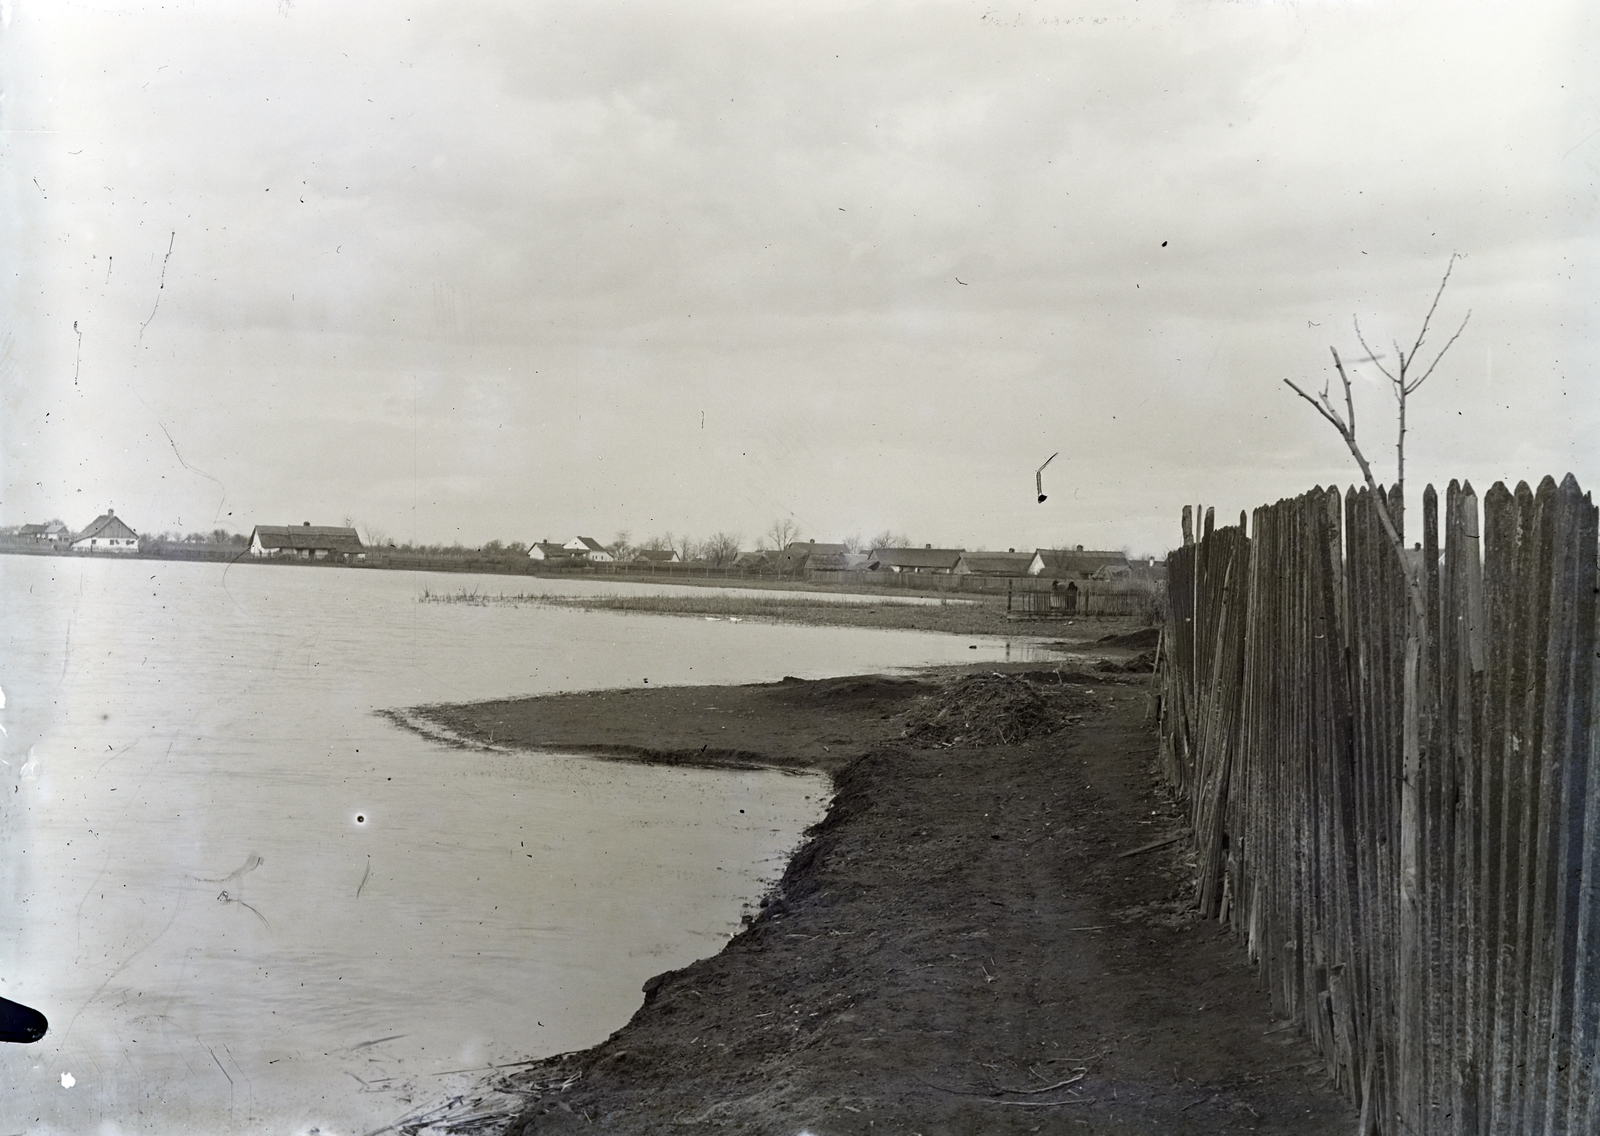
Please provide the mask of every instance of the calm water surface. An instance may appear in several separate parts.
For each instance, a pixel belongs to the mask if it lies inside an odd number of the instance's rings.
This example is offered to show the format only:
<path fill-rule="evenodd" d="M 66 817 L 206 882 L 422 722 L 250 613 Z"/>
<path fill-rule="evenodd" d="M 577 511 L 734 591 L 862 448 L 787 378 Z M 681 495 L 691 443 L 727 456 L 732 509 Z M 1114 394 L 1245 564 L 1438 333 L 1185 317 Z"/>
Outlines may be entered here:
<path fill-rule="evenodd" d="M 586 1046 L 610 1034 L 638 1007 L 643 979 L 717 951 L 826 803 L 818 777 L 641 767 L 562 756 L 451 751 L 391 726 L 373 711 L 425 702 L 643 684 L 755 682 L 1007 657 L 1037 649 L 996 639 L 514 607 L 417 603 L 423 590 L 531 591 L 529 580 L 269 566 L 0 556 L 0 756 L 0 994 L 45 1011 L 52 1027 L 42 1043 L 0 1049 L 0 1132 L 361 1132 L 387 1124 L 437 1092 L 443 1072 Z"/>

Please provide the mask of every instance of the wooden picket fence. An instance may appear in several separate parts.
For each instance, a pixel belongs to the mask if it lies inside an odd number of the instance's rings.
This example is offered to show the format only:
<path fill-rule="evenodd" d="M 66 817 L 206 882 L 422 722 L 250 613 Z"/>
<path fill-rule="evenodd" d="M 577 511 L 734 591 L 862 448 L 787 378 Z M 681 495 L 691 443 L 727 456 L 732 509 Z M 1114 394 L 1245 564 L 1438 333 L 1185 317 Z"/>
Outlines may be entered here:
<path fill-rule="evenodd" d="M 1187 801 L 1198 854 L 1198 904 L 1242 939 L 1279 1013 L 1299 1020 L 1338 1084 L 1360 1105 L 1360 1134 L 1600 1133 L 1600 731 L 1596 730 L 1597 509 L 1570 476 L 1511 491 L 1496 483 L 1480 506 L 1470 485 L 1451 483 L 1445 495 L 1442 546 L 1435 489 L 1424 492 L 1421 547 L 1407 553 L 1423 590 L 1414 697 L 1405 698 L 1409 604 L 1404 564 L 1383 533 L 1371 493 L 1322 488 L 1255 510 L 1249 526 L 1214 527 L 1209 513 L 1199 535 L 1169 557 L 1169 616 L 1161 647 L 1160 770 Z M 1384 496 L 1398 518 L 1398 494 Z"/>

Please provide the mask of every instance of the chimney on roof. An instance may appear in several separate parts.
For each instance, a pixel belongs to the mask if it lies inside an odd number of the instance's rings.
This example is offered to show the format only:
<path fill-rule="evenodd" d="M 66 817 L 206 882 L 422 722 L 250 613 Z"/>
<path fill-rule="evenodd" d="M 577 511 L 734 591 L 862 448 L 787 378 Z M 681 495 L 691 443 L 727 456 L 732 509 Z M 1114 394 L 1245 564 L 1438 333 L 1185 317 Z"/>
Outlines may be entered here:
<path fill-rule="evenodd" d="M 925 549 L 930 549 L 931 551 L 931 544 L 925 544 Z"/>
<path fill-rule="evenodd" d="M 1015 553 L 1015 548 L 1008 548 L 1008 553 Z"/>
<path fill-rule="evenodd" d="M 310 527 L 310 522 L 308 521 L 304 521 L 303 523 L 303 527 Z"/>
<path fill-rule="evenodd" d="M 1084 551 L 1084 547 L 1081 543 L 1075 546 L 1075 551 L 1081 552 Z"/>

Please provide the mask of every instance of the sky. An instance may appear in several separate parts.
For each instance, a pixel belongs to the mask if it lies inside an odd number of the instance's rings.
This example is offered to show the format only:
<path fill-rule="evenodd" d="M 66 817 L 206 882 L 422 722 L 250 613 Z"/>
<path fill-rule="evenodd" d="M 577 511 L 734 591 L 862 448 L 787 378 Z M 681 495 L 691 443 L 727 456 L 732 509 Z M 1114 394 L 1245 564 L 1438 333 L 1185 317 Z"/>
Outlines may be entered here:
<path fill-rule="evenodd" d="M 80 528 L 109 506 L 141 532 L 354 522 L 367 535 L 431 544 L 731 532 L 748 549 L 780 518 L 817 541 L 898 531 L 917 544 L 994 549 L 1081 545 L 1159 554 L 1178 542 L 1183 504 L 1215 505 L 1220 518 L 1358 474 L 1339 438 L 1282 381 L 1318 389 L 1333 376 L 1329 347 L 1362 359 L 1353 319 L 1388 366 L 1411 344 L 1448 267 L 1423 359 L 1467 326 L 1409 408 L 1408 485 L 1561 477 L 1600 485 L 1600 233 L 1595 223 L 1600 166 L 1600 17 L 1580 0 L 1522 4 L 928 0 L 514 3 L 485 0 L 170 0 L 160 3 L 0 0 L 0 525 L 60 519 Z M 1381 474 L 1394 476 L 1394 402 L 1373 363 L 1355 368 L 1359 439 Z"/>

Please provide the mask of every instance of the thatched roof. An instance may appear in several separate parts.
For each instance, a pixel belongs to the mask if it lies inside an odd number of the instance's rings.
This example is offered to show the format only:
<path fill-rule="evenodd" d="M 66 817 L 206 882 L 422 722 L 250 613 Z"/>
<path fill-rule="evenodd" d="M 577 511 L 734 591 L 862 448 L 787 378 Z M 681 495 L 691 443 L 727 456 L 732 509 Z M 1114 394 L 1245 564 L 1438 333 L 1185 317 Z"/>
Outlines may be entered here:
<path fill-rule="evenodd" d="M 271 551 L 315 551 L 322 550 L 352 554 L 361 554 L 364 550 L 356 530 L 350 527 L 302 524 L 297 526 L 258 525 L 253 529 L 251 541 L 252 545 L 258 542 L 262 548 Z"/>
<path fill-rule="evenodd" d="M 1034 553 L 996 552 L 967 552 L 962 555 L 955 568 L 958 573 L 999 576 L 1024 576 L 1034 557 Z"/>
<path fill-rule="evenodd" d="M 1105 568 L 1127 570 L 1128 564 L 1125 554 L 1119 551 L 1039 549 L 1036 554 L 1043 562 L 1041 575 L 1065 577 L 1072 576 L 1086 578 Z"/>
<path fill-rule="evenodd" d="M 108 540 L 112 539 L 129 540 L 137 540 L 138 534 L 119 518 L 115 516 L 113 511 L 109 510 L 96 519 L 74 538 L 74 543 L 85 540 L 94 539 Z"/>
<path fill-rule="evenodd" d="M 952 571 L 965 549 L 925 548 L 886 548 L 873 550 L 869 562 L 881 568 L 899 568 L 903 570 Z"/>

